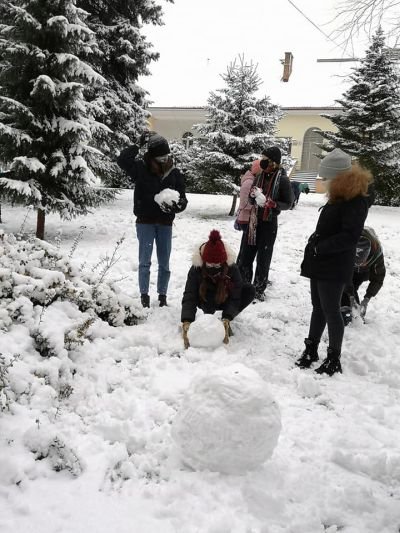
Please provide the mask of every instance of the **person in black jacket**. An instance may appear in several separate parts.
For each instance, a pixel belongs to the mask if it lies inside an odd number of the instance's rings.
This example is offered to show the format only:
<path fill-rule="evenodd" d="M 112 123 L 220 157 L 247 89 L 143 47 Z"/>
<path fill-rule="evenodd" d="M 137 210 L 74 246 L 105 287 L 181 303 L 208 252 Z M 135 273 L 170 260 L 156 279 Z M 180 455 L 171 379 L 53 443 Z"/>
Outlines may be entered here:
<path fill-rule="evenodd" d="M 193 262 L 188 274 L 182 301 L 181 319 L 182 323 L 182 331 L 185 348 L 189 348 L 188 332 L 190 325 L 195 319 L 197 308 L 202 309 L 205 314 L 213 314 L 218 310 L 222 310 L 222 319 L 225 329 L 225 336 L 224 343 L 229 343 L 230 323 L 241 311 L 251 303 L 254 298 L 255 288 L 249 283 L 243 283 L 240 272 L 233 259 L 233 254 L 227 245 L 222 242 L 220 234 L 216 229 L 210 232 L 208 241 L 200 245 L 193 257 Z"/>
<path fill-rule="evenodd" d="M 256 257 L 257 264 L 254 279 L 254 283 L 256 290 L 256 299 L 264 301 L 264 292 L 268 284 L 269 272 L 278 226 L 277 218 L 281 210 L 288 210 L 293 204 L 293 195 L 289 179 L 285 171 L 281 166 L 281 150 L 277 147 L 270 147 L 263 151 L 260 165 L 262 170 L 257 176 L 250 192 L 249 201 L 252 205 L 249 222 L 247 229 L 243 233 L 238 264 L 243 278 L 247 282 L 251 282 L 253 278 L 253 264 Z"/>
<path fill-rule="evenodd" d="M 373 228 L 369 227 L 364 227 L 360 238 L 357 244 L 355 261 L 352 282 L 345 290 L 343 294 L 341 303 L 342 315 L 344 315 L 345 324 L 351 322 L 351 309 L 358 306 L 360 316 L 364 319 L 370 299 L 378 294 L 384 282 L 386 271 L 382 246 Z M 358 294 L 358 290 L 361 284 L 366 281 L 369 281 L 364 297 L 361 302 Z"/>
<path fill-rule="evenodd" d="M 351 157 L 340 149 L 335 149 L 321 161 L 319 173 L 322 178 L 328 180 L 328 201 L 322 209 L 315 231 L 310 237 L 306 246 L 300 274 L 310 279 L 311 297 L 313 307 L 308 336 L 305 340 L 306 347 L 301 357 L 296 363 L 300 368 L 307 368 L 318 359 L 318 346 L 326 324 L 328 325 L 329 345 L 326 358 L 316 372 L 331 375 L 342 371 L 340 360 L 344 328 L 340 307 L 342 294 L 345 286 L 351 283 L 356 252 L 356 247 L 368 213 L 368 185 L 372 178 L 369 172 L 351 163 Z"/>
<path fill-rule="evenodd" d="M 158 266 L 158 275 L 157 286 L 159 305 L 163 306 L 167 305 L 167 290 L 170 277 L 169 262 L 171 250 L 172 234 L 172 224 L 176 213 L 182 212 L 187 206 L 184 178 L 180 171 L 174 167 L 169 145 L 165 138 L 151 131 L 147 140 L 147 150 L 142 159 L 138 157 L 139 147 L 134 145 L 122 150 L 117 160 L 117 164 L 127 173 L 135 187 L 134 194 L 134 213 L 136 217 L 136 230 L 139 243 L 139 285 L 143 307 L 150 307 L 149 289 L 151 260 L 154 242 L 156 243 Z"/>

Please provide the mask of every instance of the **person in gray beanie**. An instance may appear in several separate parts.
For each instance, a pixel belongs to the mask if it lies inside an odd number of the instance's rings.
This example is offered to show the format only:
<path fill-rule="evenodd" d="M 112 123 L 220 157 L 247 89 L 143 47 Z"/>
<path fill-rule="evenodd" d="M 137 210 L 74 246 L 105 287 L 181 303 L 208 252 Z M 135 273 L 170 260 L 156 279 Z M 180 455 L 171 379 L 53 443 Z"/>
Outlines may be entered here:
<path fill-rule="evenodd" d="M 158 270 L 157 286 L 158 298 L 160 307 L 167 305 L 167 292 L 170 276 L 169 264 L 172 242 L 172 225 L 176 214 L 182 212 L 187 206 L 184 177 L 180 171 L 174 166 L 168 142 L 165 138 L 154 132 L 146 132 L 140 137 L 139 145 L 133 145 L 123 149 L 117 159 L 117 163 L 129 176 L 134 186 L 134 213 L 136 217 L 136 231 L 139 244 L 139 264 L 138 273 L 142 307 L 150 307 L 149 285 L 150 281 L 150 268 L 154 242 L 157 248 Z M 161 201 L 161 191 L 165 191 L 164 198 L 176 196 L 177 200 Z M 142 158 L 138 157 L 140 146 L 148 148 Z"/>
<path fill-rule="evenodd" d="M 329 153 L 321 160 L 319 170 L 319 176 L 325 181 L 335 178 L 338 173 L 348 171 L 351 169 L 351 156 L 346 153 L 339 148 L 335 148 L 334 150 Z"/>
<path fill-rule="evenodd" d="M 308 336 L 305 340 L 305 349 L 296 363 L 300 368 L 308 368 L 318 360 L 318 346 L 326 324 L 328 328 L 329 345 L 327 351 L 327 356 L 316 372 L 321 374 L 326 372 L 329 376 L 342 371 L 340 359 L 344 328 L 344 324 L 341 312 L 341 299 L 345 286 L 351 283 L 356 252 L 356 247 L 368 213 L 368 188 L 372 178 L 371 174 L 357 165 L 352 165 L 350 156 L 339 149 L 335 149 L 320 162 L 319 174 L 327 183 L 328 202 L 322 208 L 315 231 L 309 238 L 305 248 L 303 261 L 301 265 L 301 275 L 310 278 L 312 310 Z"/>

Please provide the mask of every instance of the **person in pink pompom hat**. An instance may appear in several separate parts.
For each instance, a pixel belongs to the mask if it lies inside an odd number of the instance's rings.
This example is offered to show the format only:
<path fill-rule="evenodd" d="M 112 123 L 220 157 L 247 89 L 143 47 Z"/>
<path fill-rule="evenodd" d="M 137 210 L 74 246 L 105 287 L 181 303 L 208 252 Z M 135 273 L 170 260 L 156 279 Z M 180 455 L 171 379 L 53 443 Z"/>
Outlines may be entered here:
<path fill-rule="evenodd" d="M 231 332 L 230 323 L 239 313 L 253 301 L 255 294 L 255 288 L 249 283 L 243 283 L 239 269 L 234 260 L 234 253 L 227 244 L 223 242 L 219 230 L 212 230 L 209 235 L 209 239 L 197 247 L 192 260 L 192 265 L 188 273 L 182 301 L 181 319 L 182 323 L 182 331 L 185 348 L 189 348 L 188 332 L 190 325 L 195 319 L 197 308 L 202 309 L 205 314 L 213 314 L 218 310 L 222 310 L 222 319 L 226 332 L 224 342 L 228 343 Z"/>

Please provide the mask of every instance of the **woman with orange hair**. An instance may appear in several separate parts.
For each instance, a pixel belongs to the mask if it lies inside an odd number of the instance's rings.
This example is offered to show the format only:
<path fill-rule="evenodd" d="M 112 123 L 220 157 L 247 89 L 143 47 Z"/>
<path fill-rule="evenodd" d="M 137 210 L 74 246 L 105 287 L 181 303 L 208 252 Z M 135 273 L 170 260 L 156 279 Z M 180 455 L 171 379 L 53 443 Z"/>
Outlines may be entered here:
<path fill-rule="evenodd" d="M 313 362 L 318 361 L 318 346 L 326 324 L 328 328 L 329 345 L 326 358 L 316 372 L 331 375 L 337 372 L 342 372 L 340 360 L 342 343 L 344 332 L 344 324 L 340 309 L 341 298 L 345 285 L 351 284 L 357 243 L 363 229 L 369 206 L 368 197 L 368 188 L 372 178 L 371 174 L 357 165 L 352 165 L 350 156 L 339 149 L 334 149 L 320 163 L 319 176 L 328 181 L 328 201 L 322 209 L 315 231 L 310 237 L 306 246 L 301 267 L 301 275 L 310 278 L 312 311 L 308 338 L 305 339 L 305 350 L 296 364 L 302 368 L 309 368 Z"/>

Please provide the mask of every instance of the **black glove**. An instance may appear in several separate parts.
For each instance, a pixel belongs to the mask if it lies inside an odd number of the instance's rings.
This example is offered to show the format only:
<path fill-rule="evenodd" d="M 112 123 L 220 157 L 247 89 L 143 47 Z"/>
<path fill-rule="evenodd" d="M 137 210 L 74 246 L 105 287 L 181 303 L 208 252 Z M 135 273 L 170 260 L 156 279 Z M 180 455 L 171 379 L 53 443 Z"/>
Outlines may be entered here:
<path fill-rule="evenodd" d="M 149 131 L 145 131 L 140 135 L 139 142 L 139 146 L 142 147 L 149 142 L 150 133 Z"/>
<path fill-rule="evenodd" d="M 172 202 L 172 204 L 168 204 L 165 202 L 163 202 L 160 206 L 161 210 L 165 213 L 168 214 L 172 214 L 176 212 L 177 206 L 176 202 Z"/>

